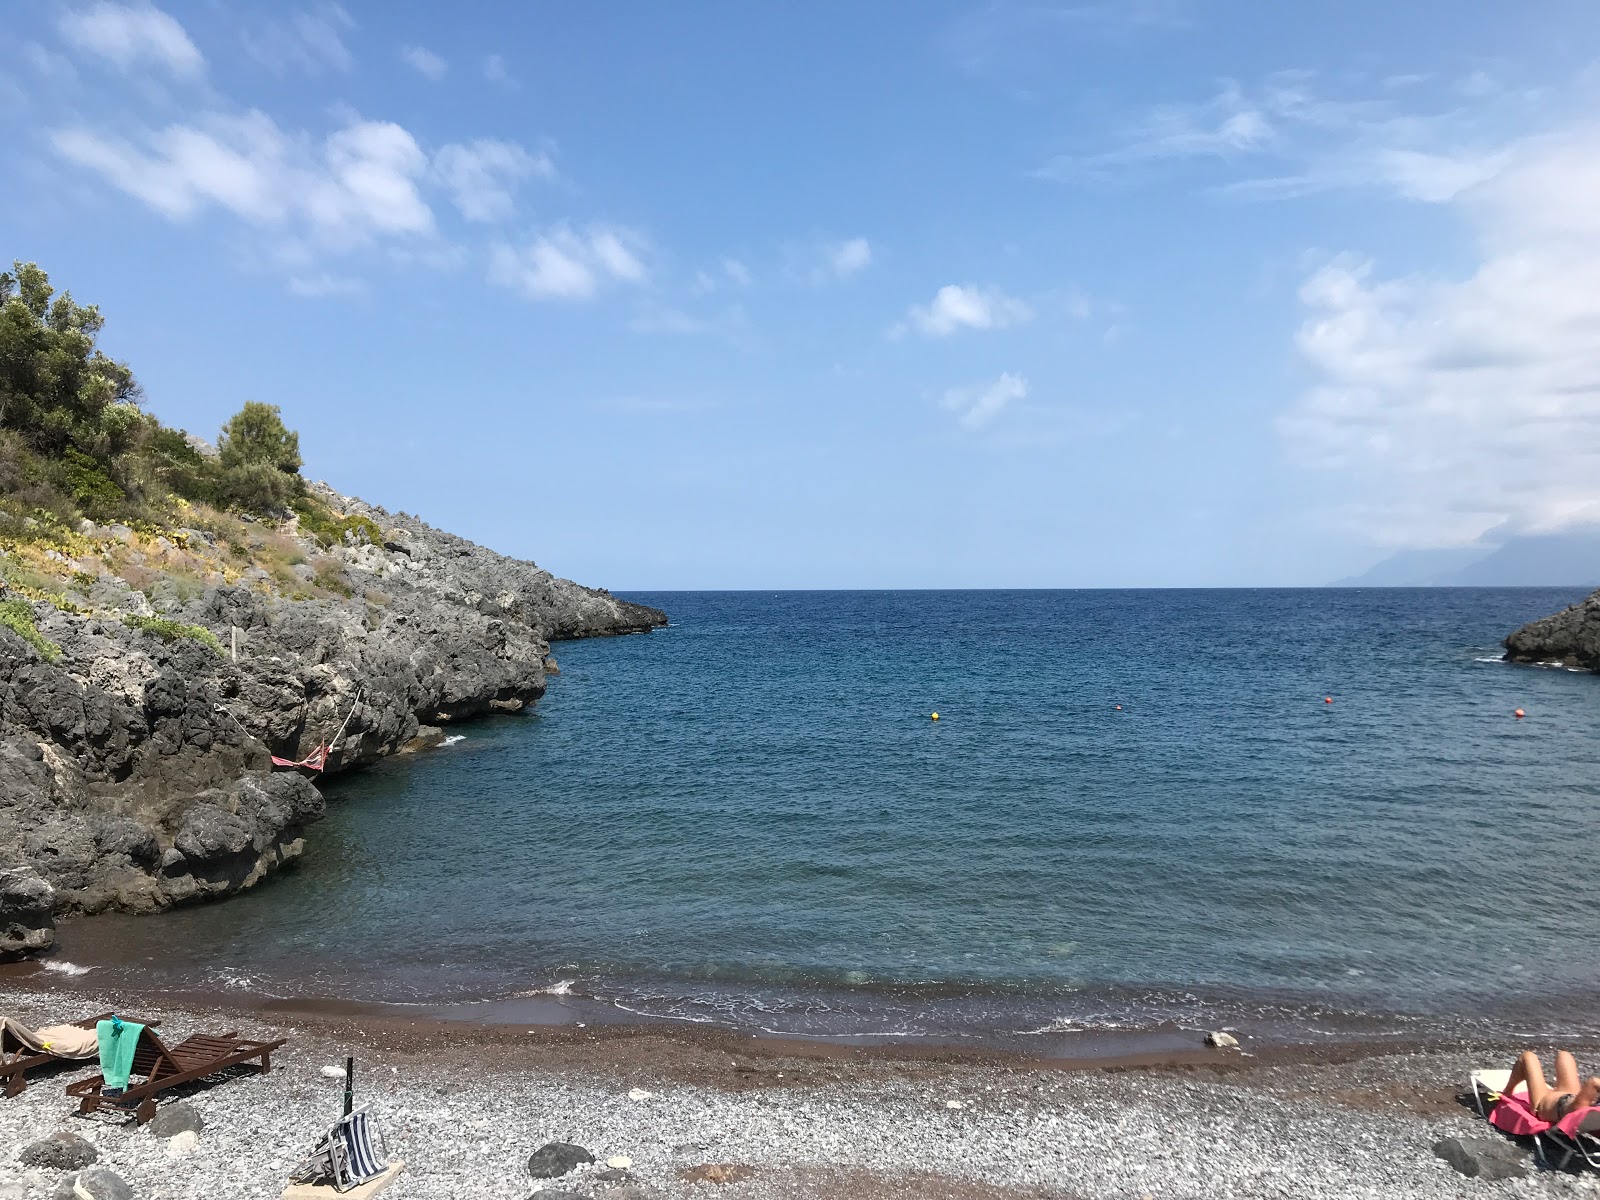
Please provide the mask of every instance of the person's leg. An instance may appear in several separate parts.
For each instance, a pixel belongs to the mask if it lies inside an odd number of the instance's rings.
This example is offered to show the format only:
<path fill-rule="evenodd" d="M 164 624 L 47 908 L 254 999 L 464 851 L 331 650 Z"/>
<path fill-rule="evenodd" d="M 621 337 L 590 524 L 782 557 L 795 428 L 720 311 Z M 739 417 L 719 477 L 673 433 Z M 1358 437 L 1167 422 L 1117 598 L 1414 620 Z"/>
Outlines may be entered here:
<path fill-rule="evenodd" d="M 1540 1103 L 1549 1090 L 1540 1061 L 1533 1051 L 1524 1051 L 1515 1062 L 1504 1093 L 1508 1095 L 1514 1094 L 1519 1084 L 1527 1084 L 1527 1098 L 1530 1107 L 1537 1111 Z"/>
<path fill-rule="evenodd" d="M 1581 1088 L 1579 1073 L 1574 1056 L 1569 1052 L 1563 1050 L 1557 1052 L 1555 1059 L 1555 1087 L 1558 1092 L 1577 1095 Z"/>
<path fill-rule="evenodd" d="M 1581 1080 L 1575 1059 L 1570 1053 L 1563 1051 L 1558 1053 L 1556 1063 L 1557 1088 L 1562 1092 L 1569 1092 L 1574 1095 L 1573 1108 L 1591 1107 L 1600 1102 L 1600 1076 L 1591 1076 L 1586 1080 Z"/>

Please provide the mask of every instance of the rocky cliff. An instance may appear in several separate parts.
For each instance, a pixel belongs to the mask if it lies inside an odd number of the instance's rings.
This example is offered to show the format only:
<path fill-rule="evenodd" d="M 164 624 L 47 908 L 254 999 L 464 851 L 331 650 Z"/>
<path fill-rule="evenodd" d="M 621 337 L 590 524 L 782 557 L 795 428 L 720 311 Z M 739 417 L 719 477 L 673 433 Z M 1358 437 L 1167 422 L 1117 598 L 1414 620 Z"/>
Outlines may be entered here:
<path fill-rule="evenodd" d="M 1581 603 L 1556 614 L 1534 621 L 1505 638 L 1506 659 L 1513 662 L 1547 663 L 1553 662 L 1594 671 L 1600 671 L 1600 592 L 1596 592 Z"/>
<path fill-rule="evenodd" d="M 543 695 L 553 640 L 641 632 L 666 622 L 664 614 L 552 576 L 539 568 L 313 484 L 315 494 L 344 519 L 335 534 L 302 531 L 296 521 L 157 531 L 83 523 L 71 545 L 43 552 L 65 589 L 42 600 L 10 597 L 10 622 L 0 625 L 0 957 L 48 948 L 55 916 L 115 909 L 145 911 L 241 891 L 301 853 L 308 829 L 323 813 L 323 799 L 306 773 L 272 769 L 271 755 L 297 760 L 330 741 L 327 771 L 338 772 L 437 741 L 442 725 L 496 711 L 516 711 Z"/>

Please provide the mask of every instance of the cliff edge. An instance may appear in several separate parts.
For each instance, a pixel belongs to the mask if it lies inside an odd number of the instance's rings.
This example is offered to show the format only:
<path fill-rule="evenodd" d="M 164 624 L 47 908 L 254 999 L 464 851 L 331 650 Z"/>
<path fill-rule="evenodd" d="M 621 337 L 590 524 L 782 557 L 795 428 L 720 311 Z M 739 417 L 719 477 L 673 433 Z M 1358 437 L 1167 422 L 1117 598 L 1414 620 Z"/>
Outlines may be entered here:
<path fill-rule="evenodd" d="M 107 910 L 148 911 L 243 890 L 301 853 L 307 828 L 323 815 L 323 799 L 306 772 L 272 768 L 271 755 L 297 762 L 327 743 L 326 772 L 334 773 L 441 740 L 440 726 L 484 714 L 517 711 L 544 694 L 552 640 L 644 632 L 667 621 L 664 613 L 620 600 L 314 483 L 309 490 L 350 527 L 332 545 L 301 530 L 296 519 L 152 533 L 83 521 L 65 550 L 46 551 L 66 582 L 63 592 L 46 600 L 8 599 L 31 614 L 34 636 L 0 625 L 0 849 L 0 942 L 0 954 L 26 953 L 50 946 L 54 916 Z M 288 564 L 280 580 L 260 562 Z"/>

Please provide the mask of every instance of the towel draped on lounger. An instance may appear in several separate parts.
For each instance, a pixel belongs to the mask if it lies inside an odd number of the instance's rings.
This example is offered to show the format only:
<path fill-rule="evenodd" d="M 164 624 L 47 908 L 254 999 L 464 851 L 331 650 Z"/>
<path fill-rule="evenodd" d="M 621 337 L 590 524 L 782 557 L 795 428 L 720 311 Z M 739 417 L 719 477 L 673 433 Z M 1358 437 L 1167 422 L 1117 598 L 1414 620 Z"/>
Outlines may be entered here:
<path fill-rule="evenodd" d="M 29 1028 L 13 1018 L 0 1016 L 0 1026 L 24 1047 L 39 1053 L 47 1053 L 63 1059 L 93 1059 L 99 1052 L 99 1042 L 96 1030 L 76 1025 L 58 1025 L 37 1029 Z"/>

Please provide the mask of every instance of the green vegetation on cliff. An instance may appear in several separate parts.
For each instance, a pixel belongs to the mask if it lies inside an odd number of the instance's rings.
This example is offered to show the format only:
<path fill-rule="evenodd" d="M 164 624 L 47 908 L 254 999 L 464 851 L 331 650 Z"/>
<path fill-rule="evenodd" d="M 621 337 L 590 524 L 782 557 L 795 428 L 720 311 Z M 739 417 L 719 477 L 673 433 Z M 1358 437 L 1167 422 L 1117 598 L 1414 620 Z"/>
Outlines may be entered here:
<path fill-rule="evenodd" d="M 277 406 L 250 400 L 222 426 L 215 451 L 198 438 L 163 425 L 141 407 L 142 393 L 129 366 L 106 356 L 95 343 L 104 323 L 98 307 L 78 304 L 69 292 L 56 293 L 38 265 L 19 261 L 0 276 L 0 553 L 0 573 L 13 592 L 62 607 L 64 590 L 52 566 L 96 551 L 79 534 L 82 521 L 126 527 L 112 568 L 139 588 L 154 555 L 167 569 L 161 573 L 184 588 L 182 552 L 189 548 L 183 530 L 202 530 L 228 548 L 228 560 L 220 573 L 230 578 L 256 567 L 277 591 L 299 595 L 350 594 L 334 561 L 313 562 L 310 577 L 294 569 L 307 561 L 283 528 L 309 535 L 325 550 L 344 541 L 382 543 L 382 530 L 366 515 L 337 513 L 302 480 L 298 434 L 285 426 Z M 0 622 L 26 637 L 32 617 L 0 613 Z"/>

